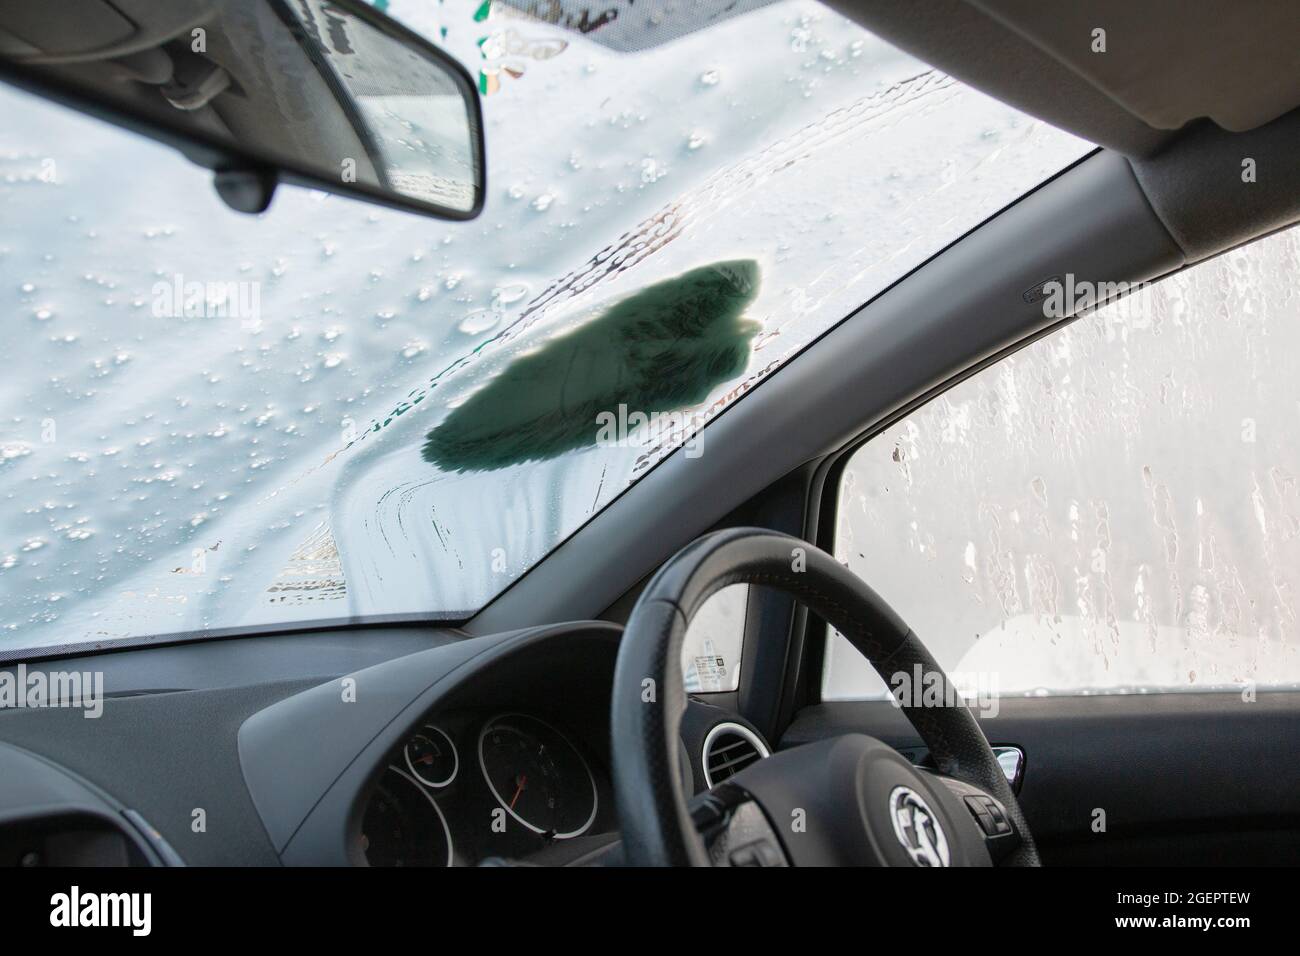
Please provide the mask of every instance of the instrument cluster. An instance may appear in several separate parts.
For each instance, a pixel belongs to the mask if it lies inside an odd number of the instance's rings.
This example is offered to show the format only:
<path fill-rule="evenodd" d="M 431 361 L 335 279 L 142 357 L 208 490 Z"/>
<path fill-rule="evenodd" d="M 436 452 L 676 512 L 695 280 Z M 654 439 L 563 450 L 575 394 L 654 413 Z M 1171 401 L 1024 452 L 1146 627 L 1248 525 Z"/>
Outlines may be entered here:
<path fill-rule="evenodd" d="M 527 713 L 498 712 L 489 715 L 461 714 L 431 716 L 414 729 L 400 748 L 391 753 L 370 789 L 357 836 L 362 857 L 372 866 L 433 866 L 472 865 L 487 857 L 520 858 L 568 840 L 613 831 L 614 819 L 605 763 L 580 735 L 550 719 Z"/>

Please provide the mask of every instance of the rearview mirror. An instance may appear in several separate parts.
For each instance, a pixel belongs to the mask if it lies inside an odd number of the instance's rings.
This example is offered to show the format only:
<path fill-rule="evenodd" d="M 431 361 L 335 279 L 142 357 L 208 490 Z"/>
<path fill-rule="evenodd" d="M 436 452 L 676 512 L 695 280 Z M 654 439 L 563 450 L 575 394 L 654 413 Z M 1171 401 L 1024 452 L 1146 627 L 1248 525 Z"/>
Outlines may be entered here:
<path fill-rule="evenodd" d="M 214 170 L 217 190 L 231 207 L 254 214 L 268 207 L 277 182 L 288 181 L 447 219 L 466 220 L 479 214 L 485 193 L 481 112 L 477 91 L 465 68 L 429 42 L 358 0 L 5 0 L 0 6 L 0 79 L 175 146 L 195 162 Z"/>

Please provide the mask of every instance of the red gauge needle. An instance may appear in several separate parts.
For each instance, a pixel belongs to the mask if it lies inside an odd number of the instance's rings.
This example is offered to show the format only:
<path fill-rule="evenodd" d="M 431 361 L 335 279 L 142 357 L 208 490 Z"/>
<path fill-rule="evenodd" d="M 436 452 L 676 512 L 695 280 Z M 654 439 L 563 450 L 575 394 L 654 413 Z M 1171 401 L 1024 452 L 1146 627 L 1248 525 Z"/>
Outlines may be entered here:
<path fill-rule="evenodd" d="M 517 800 L 526 787 L 526 775 L 521 774 L 517 779 L 517 789 L 509 804 L 509 808 L 513 809 Z"/>

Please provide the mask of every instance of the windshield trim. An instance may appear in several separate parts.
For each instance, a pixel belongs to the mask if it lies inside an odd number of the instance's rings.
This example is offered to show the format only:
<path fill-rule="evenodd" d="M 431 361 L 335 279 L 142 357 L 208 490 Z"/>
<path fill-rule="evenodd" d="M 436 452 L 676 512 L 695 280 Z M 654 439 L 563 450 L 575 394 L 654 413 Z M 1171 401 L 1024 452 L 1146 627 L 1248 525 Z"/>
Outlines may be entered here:
<path fill-rule="evenodd" d="M 442 630 L 455 630 L 470 618 L 463 612 L 458 612 L 458 616 L 425 615 L 410 613 L 317 619 L 299 622 L 238 626 L 191 631 L 178 631 L 149 636 L 138 636 L 72 643 L 43 645 L 24 649 L 0 648 L 0 668 L 26 663 L 158 647 L 194 644 L 231 639 L 298 635 L 377 628 L 388 629 L 417 626 Z"/>

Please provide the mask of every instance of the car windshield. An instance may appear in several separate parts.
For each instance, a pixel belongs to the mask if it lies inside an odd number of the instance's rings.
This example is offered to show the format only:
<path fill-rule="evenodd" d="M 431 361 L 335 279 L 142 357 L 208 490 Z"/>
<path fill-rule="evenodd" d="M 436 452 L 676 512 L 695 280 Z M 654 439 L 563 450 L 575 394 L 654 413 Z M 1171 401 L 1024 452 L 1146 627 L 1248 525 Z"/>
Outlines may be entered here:
<path fill-rule="evenodd" d="M 485 117 L 489 186 L 484 214 L 472 222 L 445 223 L 286 186 L 256 219 L 223 207 L 205 173 L 157 144 L 7 87 L 0 88 L 0 282 L 10 324 L 8 371 L 0 380 L 0 656 L 53 645 L 132 643 L 172 636 L 370 620 L 462 620 L 473 614 L 673 451 L 708 458 L 709 423 L 810 342 L 943 246 L 1091 149 L 1090 145 L 1021 114 L 915 61 L 814 1 L 782 1 L 634 53 L 598 41 L 610 22 L 569 17 L 552 24 L 483 0 L 394 0 L 376 5 L 460 58 L 478 79 Z"/>

